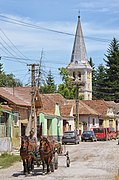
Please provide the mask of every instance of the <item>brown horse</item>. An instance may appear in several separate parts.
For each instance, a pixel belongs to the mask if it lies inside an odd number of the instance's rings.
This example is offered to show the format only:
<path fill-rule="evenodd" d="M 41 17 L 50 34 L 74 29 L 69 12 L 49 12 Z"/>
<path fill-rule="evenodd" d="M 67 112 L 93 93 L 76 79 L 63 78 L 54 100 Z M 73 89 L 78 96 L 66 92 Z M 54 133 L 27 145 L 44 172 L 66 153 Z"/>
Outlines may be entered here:
<path fill-rule="evenodd" d="M 21 143 L 20 154 L 22 161 L 23 159 L 24 174 L 28 175 L 34 168 L 34 164 L 33 163 L 35 155 L 35 148 L 36 148 L 35 146 L 30 140 L 28 136 L 24 136 L 22 137 L 21 138 Z"/>
<path fill-rule="evenodd" d="M 51 172 L 50 171 L 50 167 L 51 169 L 51 171 L 54 172 L 53 164 L 52 160 L 53 162 L 54 153 L 55 153 L 54 149 L 54 145 L 51 141 L 44 137 L 40 139 L 40 143 L 39 152 L 43 167 L 43 174 L 45 174 L 45 163 L 47 167 L 47 173 Z"/>

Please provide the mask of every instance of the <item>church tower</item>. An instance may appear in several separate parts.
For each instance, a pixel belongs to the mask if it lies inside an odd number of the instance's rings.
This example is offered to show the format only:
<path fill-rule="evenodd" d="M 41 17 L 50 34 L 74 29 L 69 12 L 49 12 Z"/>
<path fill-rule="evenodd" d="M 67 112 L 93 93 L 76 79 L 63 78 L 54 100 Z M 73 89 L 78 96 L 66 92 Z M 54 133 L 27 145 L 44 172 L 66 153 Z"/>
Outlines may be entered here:
<path fill-rule="evenodd" d="M 71 58 L 71 60 L 68 66 L 67 67 L 68 70 L 70 75 L 71 76 L 75 79 L 77 78 L 84 82 L 84 86 L 80 88 L 82 89 L 80 90 L 79 88 L 79 96 L 83 96 L 84 100 L 92 100 L 92 69 L 89 63 L 87 58 L 85 45 L 84 40 L 82 29 L 81 27 L 80 16 L 78 16 L 78 22 L 75 37 L 72 53 Z"/>

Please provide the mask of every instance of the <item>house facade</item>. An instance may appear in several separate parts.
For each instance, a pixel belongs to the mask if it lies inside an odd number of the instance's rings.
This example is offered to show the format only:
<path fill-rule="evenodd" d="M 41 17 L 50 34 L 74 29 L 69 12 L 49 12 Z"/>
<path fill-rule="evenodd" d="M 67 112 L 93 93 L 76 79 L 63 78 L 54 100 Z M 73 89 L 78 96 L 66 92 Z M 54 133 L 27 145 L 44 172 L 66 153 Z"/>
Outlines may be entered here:
<path fill-rule="evenodd" d="M 63 131 L 70 129 L 74 129 L 74 120 L 71 112 L 72 107 L 70 106 L 66 106 L 65 104 L 65 100 L 61 95 L 57 94 L 45 94 L 45 95 L 37 93 L 36 95 L 37 97 L 35 101 L 36 110 L 37 122 L 37 131 L 38 139 L 40 135 L 51 137 L 60 141 L 63 134 Z M 6 104 L 10 109 L 11 110 L 11 114 L 9 114 L 10 119 L 9 123 L 11 128 L 11 135 L 12 146 L 16 148 L 20 146 L 20 137 L 23 135 L 28 135 L 30 130 L 30 123 L 31 113 L 30 115 L 31 109 L 31 87 L 21 87 L 11 88 L 1 87 L 0 90 L 0 101 L 2 104 Z M 64 105 L 64 109 L 62 108 Z"/>
<path fill-rule="evenodd" d="M 116 113 L 115 115 L 114 104 L 113 105 L 109 102 L 102 100 L 92 100 L 90 101 L 86 100 L 82 101 L 87 105 L 93 109 L 97 112 L 98 112 L 99 116 L 99 127 L 108 128 L 113 128 L 116 132 L 117 130 L 117 121 L 115 117 Z M 116 102 L 115 105 L 117 108 Z"/>
<path fill-rule="evenodd" d="M 5 88 L 0 88 L 0 103 L 2 104 L 0 108 L 0 139 L 3 141 L 0 141 L 0 147 L 3 147 L 4 141 L 9 143 L 5 146 L 10 148 L 14 147 L 16 148 L 20 146 L 20 135 L 28 135 L 30 130 L 29 127 L 31 107 L 31 87 L 23 87 L 9 88 L 3 87 Z M 36 108 L 37 124 L 37 135 L 38 139 L 41 135 L 48 137 L 61 141 L 62 136 L 64 131 L 71 130 L 75 130 L 76 105 L 76 100 L 67 100 L 61 95 L 57 93 L 53 94 L 41 94 L 37 93 L 36 96 L 37 97 L 35 103 Z M 80 129 L 79 130 L 80 134 L 85 130 L 90 130 L 96 127 L 112 128 L 116 131 L 119 131 L 119 107 L 116 103 L 108 102 L 101 100 L 79 100 L 79 125 Z M 7 137 L 7 142 L 6 140 Z"/>
<path fill-rule="evenodd" d="M 0 108 L 0 152 L 10 152 L 12 148 L 12 137 L 11 139 L 13 132 L 13 117 L 12 108 L 8 107 L 10 106 L 5 105 L 1 105 Z"/>
<path fill-rule="evenodd" d="M 85 130 L 90 130 L 95 127 L 99 127 L 99 116 L 98 112 L 93 109 L 84 103 L 84 101 L 80 100 L 79 103 L 79 111 L 78 109 L 79 113 L 79 135 L 80 133 L 80 136 L 84 129 Z M 72 104 L 73 108 L 73 116 L 76 117 L 76 101 L 74 100 L 68 100 L 67 102 L 68 104 Z"/>
<path fill-rule="evenodd" d="M 47 136 L 59 141 L 61 140 L 62 136 L 64 131 L 69 130 L 74 130 L 74 119 L 71 112 L 72 112 L 72 106 L 66 105 L 65 106 L 65 101 L 66 101 L 60 94 L 56 93 L 54 94 L 43 94 L 41 95 L 41 99 L 43 106 L 38 112 L 39 118 L 39 122 L 40 128 L 38 128 L 42 130 L 42 132 L 40 134 L 44 135 L 42 136 Z"/>

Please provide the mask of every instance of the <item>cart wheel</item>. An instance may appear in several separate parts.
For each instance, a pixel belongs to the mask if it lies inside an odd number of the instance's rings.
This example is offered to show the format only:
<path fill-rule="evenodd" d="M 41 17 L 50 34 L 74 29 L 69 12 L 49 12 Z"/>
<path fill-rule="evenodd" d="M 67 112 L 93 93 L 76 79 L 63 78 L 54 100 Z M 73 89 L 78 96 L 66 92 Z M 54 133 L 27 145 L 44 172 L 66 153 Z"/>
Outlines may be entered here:
<path fill-rule="evenodd" d="M 58 169 L 58 153 L 55 153 L 54 162 L 55 169 Z"/>
<path fill-rule="evenodd" d="M 70 159 L 67 159 L 66 161 L 67 167 L 70 167 Z"/>
<path fill-rule="evenodd" d="M 66 159 L 67 157 L 66 162 L 67 167 L 71 166 L 70 165 L 70 163 L 69 152 L 67 150 L 66 155 Z"/>
<path fill-rule="evenodd" d="M 54 164 L 55 161 L 54 156 L 50 165 L 51 172 L 54 172 L 55 168 L 55 162 Z"/>
<path fill-rule="evenodd" d="M 54 163 L 53 161 L 50 165 L 51 172 L 54 172 L 55 166 L 54 168 Z"/>

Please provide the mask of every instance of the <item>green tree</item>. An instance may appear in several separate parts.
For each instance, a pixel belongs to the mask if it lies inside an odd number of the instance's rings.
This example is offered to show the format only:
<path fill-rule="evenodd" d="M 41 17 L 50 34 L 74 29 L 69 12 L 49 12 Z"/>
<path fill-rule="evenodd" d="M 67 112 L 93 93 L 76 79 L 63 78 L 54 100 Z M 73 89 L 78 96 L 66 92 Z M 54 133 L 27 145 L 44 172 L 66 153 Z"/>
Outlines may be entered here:
<path fill-rule="evenodd" d="M 15 86 L 13 87 L 18 86 L 22 86 L 22 84 L 18 78 L 17 80 L 13 74 L 6 74 L 3 69 L 3 64 L 0 63 L 0 87 L 11 87 Z"/>
<path fill-rule="evenodd" d="M 56 91 L 56 87 L 53 75 L 52 74 L 51 70 L 50 70 L 47 76 L 45 83 L 40 87 L 40 91 L 43 93 L 55 93 Z"/>
<path fill-rule="evenodd" d="M 0 87 L 13 87 L 14 85 L 14 87 L 18 86 L 22 86 L 22 84 L 19 79 L 15 79 L 14 75 L 12 74 L 5 74 L 4 72 L 0 74 Z"/>
<path fill-rule="evenodd" d="M 105 86 L 106 72 L 105 68 L 101 63 L 96 70 L 95 73 L 95 83 L 93 87 L 93 92 L 95 99 L 105 99 L 106 94 L 104 93 L 105 89 Z"/>
<path fill-rule="evenodd" d="M 62 78 L 62 82 L 64 83 L 59 84 L 58 89 L 58 93 L 59 93 L 65 97 L 67 99 L 74 99 L 75 97 L 75 86 L 74 88 L 71 82 L 71 79 L 69 78 L 69 74 L 67 70 L 68 69 L 61 67 L 63 68 L 59 68 L 60 74 Z"/>
<path fill-rule="evenodd" d="M 0 63 L 0 75 L 3 71 L 3 64 Z M 0 59 L 1 61 L 1 56 Z"/>
<path fill-rule="evenodd" d="M 106 87 L 104 92 L 106 93 L 104 94 L 107 94 L 105 98 L 107 100 L 114 100 L 119 99 L 119 41 L 115 38 L 114 37 L 110 44 L 108 49 L 107 50 L 107 54 L 105 55 L 106 59 L 104 59 L 104 60 L 106 64 L 106 72 L 105 87 Z"/>
<path fill-rule="evenodd" d="M 94 64 L 92 59 L 90 56 L 89 63 L 92 68 L 92 98 L 95 99 L 96 99 L 95 93 L 96 91 L 96 76 L 97 72 L 96 74 L 95 64 Z"/>

